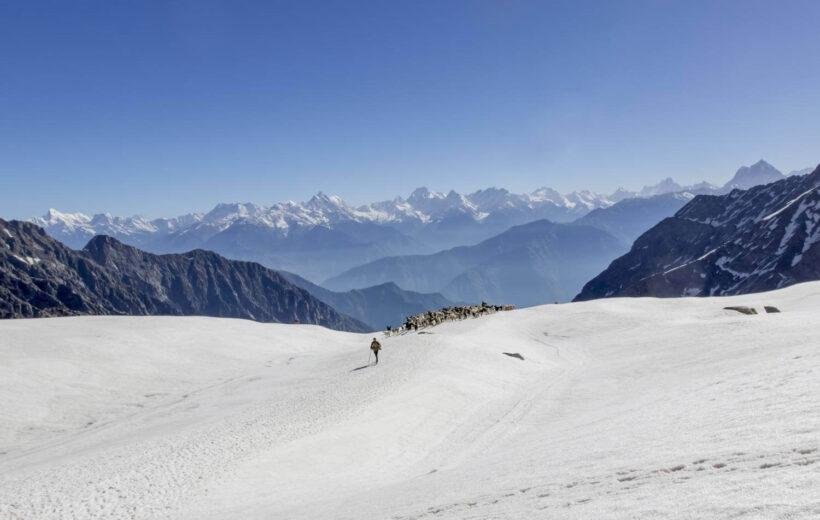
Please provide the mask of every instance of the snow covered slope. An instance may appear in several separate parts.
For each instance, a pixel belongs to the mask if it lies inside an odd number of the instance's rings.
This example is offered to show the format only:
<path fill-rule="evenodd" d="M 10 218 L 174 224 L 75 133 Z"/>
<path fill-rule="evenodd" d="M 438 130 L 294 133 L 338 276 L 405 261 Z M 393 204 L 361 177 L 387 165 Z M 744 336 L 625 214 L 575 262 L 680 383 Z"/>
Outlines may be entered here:
<path fill-rule="evenodd" d="M 0 322 L 0 518 L 368 519 L 607 518 L 815 518 L 820 514 L 818 456 L 820 445 L 820 326 L 820 283 L 812 282 L 769 293 L 724 298 L 618 299 L 538 307 L 443 325 L 421 333 L 385 339 L 380 365 L 366 367 L 368 336 L 329 331 L 323 328 L 209 318 L 151 317 L 81 317 Z M 722 309 L 725 305 L 777 305 L 783 313 L 750 316 Z M 502 353 L 519 353 L 523 360 Z"/>

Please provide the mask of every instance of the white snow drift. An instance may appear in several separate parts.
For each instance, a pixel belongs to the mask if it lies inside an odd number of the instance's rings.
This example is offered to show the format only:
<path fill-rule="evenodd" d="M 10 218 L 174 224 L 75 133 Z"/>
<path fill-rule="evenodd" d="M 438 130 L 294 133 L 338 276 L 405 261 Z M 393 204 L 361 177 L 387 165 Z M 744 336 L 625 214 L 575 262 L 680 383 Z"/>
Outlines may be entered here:
<path fill-rule="evenodd" d="M 818 444 L 820 437 L 820 283 L 810 283 L 770 293 L 728 298 L 619 299 L 539 307 L 444 325 L 419 333 L 383 340 L 382 363 L 366 368 L 369 338 L 310 326 L 276 325 L 213 318 L 99 317 L 3 321 L 0 325 L 0 518 L 370 519 L 507 518 L 814 518 L 820 515 Z M 750 305 L 762 312 L 762 305 L 777 305 L 783 313 L 749 316 L 722 309 L 727 305 Z M 519 353 L 523 360 L 502 353 Z"/>

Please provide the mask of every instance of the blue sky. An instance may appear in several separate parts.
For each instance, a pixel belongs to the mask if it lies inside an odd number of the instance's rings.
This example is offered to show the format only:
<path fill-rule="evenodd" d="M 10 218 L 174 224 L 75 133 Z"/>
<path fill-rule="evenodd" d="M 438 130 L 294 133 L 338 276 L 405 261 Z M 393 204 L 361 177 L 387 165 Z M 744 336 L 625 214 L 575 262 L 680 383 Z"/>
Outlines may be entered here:
<path fill-rule="evenodd" d="M 725 181 L 738 166 L 765 158 L 784 171 L 820 163 L 820 40 L 817 36 L 820 2 L 703 1 L 555 2 L 544 1 L 258 2 L 196 0 L 160 2 L 2 2 L 0 15 L 0 217 L 29 217 L 54 207 L 64 210 L 157 216 L 207 209 L 219 201 L 251 201 L 265 204 L 286 199 L 303 200 L 320 189 L 357 203 L 407 194 L 413 187 L 465 191 L 494 185 L 525 192 L 544 185 L 561 190 L 636 188 L 670 175 L 681 182 Z"/>

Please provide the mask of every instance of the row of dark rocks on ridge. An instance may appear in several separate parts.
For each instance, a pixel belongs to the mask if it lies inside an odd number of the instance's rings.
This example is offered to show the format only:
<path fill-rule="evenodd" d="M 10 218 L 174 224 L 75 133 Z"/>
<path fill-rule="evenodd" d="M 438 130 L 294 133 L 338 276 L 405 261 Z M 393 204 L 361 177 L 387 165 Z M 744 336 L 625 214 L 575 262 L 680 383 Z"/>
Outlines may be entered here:
<path fill-rule="evenodd" d="M 509 311 L 515 309 L 515 305 L 493 305 L 483 302 L 479 305 L 467 305 L 446 307 L 436 310 L 429 311 L 414 315 L 408 316 L 403 324 L 397 327 L 388 327 L 385 333 L 389 335 L 404 333 L 434 326 L 449 321 L 457 321 L 471 318 L 475 318 L 503 311 Z"/>

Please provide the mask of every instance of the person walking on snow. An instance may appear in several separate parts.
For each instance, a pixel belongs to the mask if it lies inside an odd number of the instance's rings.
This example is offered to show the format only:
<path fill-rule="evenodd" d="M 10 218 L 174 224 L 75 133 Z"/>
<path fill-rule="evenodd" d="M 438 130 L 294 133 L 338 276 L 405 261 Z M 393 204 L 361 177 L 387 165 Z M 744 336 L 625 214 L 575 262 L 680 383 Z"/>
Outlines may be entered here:
<path fill-rule="evenodd" d="M 370 347 L 373 352 L 375 356 L 375 363 L 373 364 L 378 364 L 378 355 L 381 348 L 381 344 L 378 342 L 376 338 L 373 338 Z"/>

